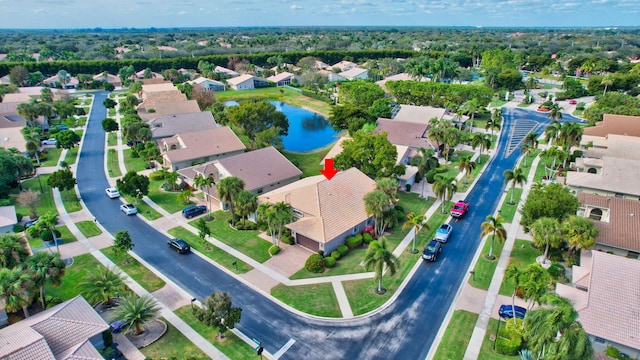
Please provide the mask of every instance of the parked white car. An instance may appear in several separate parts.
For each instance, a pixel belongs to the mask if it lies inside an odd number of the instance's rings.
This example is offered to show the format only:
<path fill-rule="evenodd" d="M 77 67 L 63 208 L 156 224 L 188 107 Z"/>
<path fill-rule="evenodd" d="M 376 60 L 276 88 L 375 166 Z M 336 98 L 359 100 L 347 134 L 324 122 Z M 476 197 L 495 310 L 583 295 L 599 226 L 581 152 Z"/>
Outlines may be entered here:
<path fill-rule="evenodd" d="M 138 213 L 138 211 L 136 207 L 132 204 L 123 204 L 120 206 L 120 210 L 124 212 L 127 215 L 134 215 Z"/>
<path fill-rule="evenodd" d="M 42 140 L 41 144 L 44 145 L 55 145 L 57 144 L 57 140 L 53 138 L 49 138 L 51 139 Z"/>
<path fill-rule="evenodd" d="M 115 188 L 106 188 L 105 191 L 108 197 L 112 199 L 120 197 L 120 195 L 119 191 Z"/>

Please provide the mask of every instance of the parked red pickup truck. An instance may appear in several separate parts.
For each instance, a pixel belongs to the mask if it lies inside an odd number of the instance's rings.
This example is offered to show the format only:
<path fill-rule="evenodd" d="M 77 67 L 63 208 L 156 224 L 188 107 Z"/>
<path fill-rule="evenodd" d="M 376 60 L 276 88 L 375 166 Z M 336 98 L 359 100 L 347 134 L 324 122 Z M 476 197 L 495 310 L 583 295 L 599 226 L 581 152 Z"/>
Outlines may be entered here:
<path fill-rule="evenodd" d="M 458 201 L 450 211 L 450 215 L 456 218 L 459 218 L 466 214 L 469 208 L 469 202 L 467 201 Z"/>

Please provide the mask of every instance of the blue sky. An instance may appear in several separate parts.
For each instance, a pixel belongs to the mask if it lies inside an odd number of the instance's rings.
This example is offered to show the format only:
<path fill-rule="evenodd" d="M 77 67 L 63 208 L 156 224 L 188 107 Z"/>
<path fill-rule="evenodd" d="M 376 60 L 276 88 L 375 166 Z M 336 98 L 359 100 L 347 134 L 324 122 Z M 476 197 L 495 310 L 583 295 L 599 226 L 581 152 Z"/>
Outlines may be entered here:
<path fill-rule="evenodd" d="M 50 28 L 197 27 L 258 26 L 501 26 L 591 26 L 598 27 L 621 26 L 640 26 L 640 0 L 414 0 L 198 0 L 0 0 L 0 28 Z"/>

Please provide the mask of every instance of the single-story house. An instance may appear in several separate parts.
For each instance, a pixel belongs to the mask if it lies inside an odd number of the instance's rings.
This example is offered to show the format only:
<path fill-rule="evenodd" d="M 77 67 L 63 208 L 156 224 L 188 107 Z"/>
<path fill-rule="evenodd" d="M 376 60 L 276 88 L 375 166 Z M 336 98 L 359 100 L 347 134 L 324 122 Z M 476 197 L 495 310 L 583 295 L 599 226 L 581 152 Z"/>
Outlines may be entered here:
<path fill-rule="evenodd" d="M 276 149 L 272 146 L 220 159 L 203 164 L 177 170 L 186 182 L 193 186 L 193 181 L 198 175 L 212 178 L 215 183 L 226 177 L 234 176 L 242 180 L 245 185 L 244 189 L 259 195 L 289 184 L 301 178 L 302 172 Z M 215 185 L 204 189 L 205 200 L 212 199 L 222 209 L 227 209 L 227 204 L 221 204 Z"/>
<path fill-rule="evenodd" d="M 570 300 L 578 314 L 578 320 L 588 335 L 596 352 L 604 352 L 609 345 L 615 347 L 630 358 L 635 359 L 640 357 L 640 281 L 640 261 L 626 258 L 598 251 L 591 251 L 590 259 L 586 256 L 582 256 L 581 265 L 573 267 L 572 286 L 560 283 L 556 284 L 556 292 L 561 296 Z"/>
<path fill-rule="evenodd" d="M 332 69 L 336 69 L 334 68 L 340 69 L 341 72 L 347 71 L 358 66 L 359 65 L 351 61 L 343 60 L 331 66 Z"/>
<path fill-rule="evenodd" d="M 241 74 L 233 70 L 221 66 L 217 66 L 214 68 L 214 72 L 223 74 L 228 77 L 231 78 L 237 77 Z"/>
<path fill-rule="evenodd" d="M 325 69 L 330 68 L 330 66 L 322 61 L 320 60 L 315 60 L 313 65 L 314 69 L 320 70 L 324 70 Z"/>
<path fill-rule="evenodd" d="M 102 333 L 109 330 L 109 326 L 85 299 L 80 295 L 72 299 L 33 315 L 10 326 L 0 329 L 0 359 L 14 359 L 65 360 L 70 359 L 100 360 L 104 359 L 97 349 L 104 346 Z"/>
<path fill-rule="evenodd" d="M 612 196 L 638 200 L 640 199 L 640 161 L 605 156 L 601 159 L 594 159 L 600 164 L 590 163 L 585 159 L 584 161 L 589 170 L 580 172 L 576 171 L 568 171 L 565 180 L 567 186 L 575 193 L 585 192 L 605 196 Z"/>
<path fill-rule="evenodd" d="M 386 131 L 387 135 L 387 139 L 394 145 L 404 145 L 413 148 L 418 148 L 423 147 L 427 149 L 433 149 L 435 148 L 430 142 L 427 137 L 428 131 L 428 124 L 417 122 L 411 122 L 398 120 L 394 120 L 382 118 L 378 118 L 376 122 L 377 127 L 374 131 L 375 135 Z"/>
<path fill-rule="evenodd" d="M 151 71 L 148 77 L 146 77 L 146 79 L 159 79 L 164 80 L 164 76 L 162 74 L 155 72 Z M 135 73 L 134 78 L 135 79 L 145 79 L 145 76 L 146 69 L 143 69 Z"/>
<path fill-rule="evenodd" d="M 314 251 L 322 250 L 328 254 L 346 241 L 346 237 L 359 233 L 367 226 L 373 224 L 373 219 L 366 212 L 363 196 L 375 189 L 375 182 L 366 175 L 354 167 L 336 174 L 330 181 L 323 175 L 308 177 L 262 195 L 258 199 L 258 203 L 270 203 L 285 202 L 291 206 L 296 220 L 286 225 L 292 232 L 295 243 Z"/>
<path fill-rule="evenodd" d="M 429 79 L 425 77 L 418 79 L 413 78 L 412 76 L 406 73 L 398 73 L 400 74 L 396 74 L 388 76 L 381 80 L 375 82 L 377 84 L 383 88 L 387 93 L 389 91 L 388 90 L 385 85 L 387 81 L 421 81 L 419 82 L 425 81 L 429 81 Z"/>
<path fill-rule="evenodd" d="M 156 84 L 148 84 L 142 85 L 142 102 L 138 105 L 138 109 L 155 109 L 160 104 L 170 102 L 178 102 L 187 101 L 186 95 L 181 92 L 175 85 L 170 82 L 163 82 Z"/>
<path fill-rule="evenodd" d="M 52 88 L 62 87 L 62 84 L 58 75 L 54 75 L 46 79 L 44 79 L 42 83 L 46 86 Z M 76 77 L 72 77 L 70 76 L 67 80 L 66 85 L 65 83 L 63 89 L 74 89 L 78 86 L 79 82 L 79 81 Z"/>
<path fill-rule="evenodd" d="M 149 121 L 164 115 L 173 115 L 199 112 L 201 111 L 196 100 L 188 100 L 186 101 L 172 101 L 156 103 L 153 108 L 146 109 L 138 107 L 137 111 L 141 119 L 145 121 Z"/>
<path fill-rule="evenodd" d="M 293 80 L 299 81 L 297 75 L 287 72 L 283 72 L 276 75 L 267 78 L 267 80 L 276 84 L 277 87 L 282 86 L 290 84 Z"/>
<path fill-rule="evenodd" d="M 199 77 L 195 79 L 188 82 L 195 87 L 199 87 L 205 91 L 225 91 L 226 87 L 224 83 L 214 80 L 203 77 Z"/>
<path fill-rule="evenodd" d="M 631 136 L 640 137 L 640 116 L 629 116 L 623 115 L 603 114 L 603 121 L 597 123 L 592 127 L 584 127 L 583 136 L 592 136 L 605 137 L 610 134 Z"/>
<path fill-rule="evenodd" d="M 0 206 L 0 234 L 4 234 L 13 231 L 13 227 L 18 223 L 16 211 L 15 206 Z"/>
<path fill-rule="evenodd" d="M 269 86 L 269 82 L 267 80 L 259 78 L 255 76 L 246 74 L 240 76 L 229 79 L 226 80 L 227 84 L 233 89 L 238 90 L 245 90 Z"/>
<path fill-rule="evenodd" d="M 410 122 L 416 122 L 424 124 L 429 124 L 429 122 L 432 118 L 436 118 L 440 120 L 449 120 L 461 128 L 466 123 L 469 117 L 455 114 L 448 111 L 448 109 L 428 106 L 419 106 L 402 104 L 396 106 L 395 114 L 393 116 L 394 120 Z"/>
<path fill-rule="evenodd" d="M 119 76 L 108 73 L 100 73 L 93 76 L 93 80 L 105 82 L 112 84 L 115 87 L 120 87 L 123 85 Z"/>
<path fill-rule="evenodd" d="M 605 196 L 596 195 L 584 192 L 579 192 L 577 197 L 581 204 L 577 215 L 592 219 L 596 227 L 600 230 L 600 234 L 596 239 L 596 250 L 611 251 L 618 255 L 624 256 L 637 259 L 640 257 L 640 202 L 636 200 L 625 199 L 617 197 Z"/>
<path fill-rule="evenodd" d="M 347 80 L 357 80 L 359 79 L 364 80 L 368 79 L 368 71 L 369 70 L 356 67 L 355 67 L 339 73 L 338 76 L 339 76 Z"/>
<path fill-rule="evenodd" d="M 204 130 L 177 134 L 171 137 L 161 139 L 157 141 L 163 160 L 163 164 L 173 171 L 200 163 L 204 163 L 209 161 L 239 154 L 244 152 L 246 148 L 240 140 L 230 128 L 225 126 Z"/>
<path fill-rule="evenodd" d="M 152 140 L 155 140 L 173 136 L 179 133 L 185 133 L 216 128 L 220 126 L 215 121 L 211 112 L 207 111 L 202 112 L 198 110 L 198 112 L 179 114 L 173 114 L 160 116 L 148 121 L 151 130 Z"/>

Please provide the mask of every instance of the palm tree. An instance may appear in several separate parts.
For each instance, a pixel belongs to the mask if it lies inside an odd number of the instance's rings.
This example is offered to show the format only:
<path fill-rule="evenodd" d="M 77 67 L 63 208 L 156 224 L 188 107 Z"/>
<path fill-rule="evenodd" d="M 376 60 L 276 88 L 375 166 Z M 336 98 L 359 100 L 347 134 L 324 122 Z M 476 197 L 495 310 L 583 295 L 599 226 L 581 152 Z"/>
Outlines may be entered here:
<path fill-rule="evenodd" d="M 512 307 L 515 307 L 515 298 L 517 291 L 520 286 L 520 282 L 522 275 L 520 270 L 517 265 L 512 263 L 505 270 L 505 278 L 508 280 L 512 280 L 514 284 L 514 289 L 512 295 Z M 516 318 L 514 315 L 514 325 L 516 322 Z"/>
<path fill-rule="evenodd" d="M 493 252 L 494 243 L 497 238 L 500 243 L 504 242 L 506 240 L 507 234 L 503 224 L 504 218 L 499 214 L 495 217 L 489 215 L 486 217 L 486 221 L 481 224 L 482 232 L 480 237 L 485 237 L 486 235 L 491 234 L 491 241 L 490 250 L 488 256 L 489 259 L 494 259 Z"/>
<path fill-rule="evenodd" d="M 91 273 L 80 283 L 80 287 L 83 289 L 82 293 L 89 302 L 96 304 L 102 302 L 106 304 L 110 304 L 113 297 L 117 296 L 119 292 L 123 290 L 125 285 L 122 277 L 120 273 L 117 273 L 106 267 L 101 266 Z"/>
<path fill-rule="evenodd" d="M 535 262 L 529 265 L 528 265 L 525 271 L 521 272 L 521 277 L 520 281 L 523 297 L 527 302 L 527 310 L 531 309 L 535 303 L 539 304 L 541 299 L 548 290 L 551 279 L 547 270 L 542 267 L 539 263 Z"/>
<path fill-rule="evenodd" d="M 523 138 L 524 144 L 527 144 L 534 148 L 538 148 L 539 143 L 538 139 L 540 135 L 536 132 L 535 131 L 531 131 Z"/>
<path fill-rule="evenodd" d="M 593 220 L 575 215 L 573 215 L 566 219 L 562 224 L 565 239 L 569 245 L 568 255 L 570 256 L 575 250 L 580 250 L 584 249 L 587 250 L 591 248 L 595 245 L 595 240 L 599 234 L 599 229 L 594 224 Z"/>
<path fill-rule="evenodd" d="M 553 122 L 544 129 L 545 140 L 548 144 L 549 146 L 551 145 L 553 141 L 557 140 L 558 137 L 560 133 L 561 124 L 557 121 L 551 121 Z"/>
<path fill-rule="evenodd" d="M 14 268 L 24 263 L 29 255 L 25 240 L 20 236 L 13 233 L 0 234 L 0 268 Z"/>
<path fill-rule="evenodd" d="M 520 150 L 524 157 L 523 160 L 523 166 L 524 168 L 528 167 L 527 162 L 527 157 L 528 157 L 533 153 L 534 149 L 530 144 L 526 143 L 525 143 L 521 146 Z"/>
<path fill-rule="evenodd" d="M 389 199 L 387 195 L 383 192 L 378 190 L 374 190 L 366 194 L 364 197 L 365 209 L 368 216 L 373 216 L 374 220 L 374 224 L 375 234 L 378 236 L 384 232 L 385 228 L 385 224 L 383 220 L 383 216 L 389 207 Z"/>
<path fill-rule="evenodd" d="M 25 142 L 25 147 L 26 149 L 29 153 L 29 155 L 34 154 L 35 157 L 37 162 L 38 166 L 40 166 L 40 159 L 39 155 L 40 145 L 38 141 L 30 136 L 25 136 L 26 144 Z"/>
<path fill-rule="evenodd" d="M 492 137 L 490 134 L 482 133 L 476 133 L 472 135 L 470 142 L 471 145 L 474 150 L 478 147 L 480 148 L 480 153 L 481 155 L 484 150 L 488 150 L 491 146 L 492 142 Z M 480 163 L 480 157 L 478 157 L 478 163 Z"/>
<path fill-rule="evenodd" d="M 445 159 L 448 163 L 451 149 L 458 145 L 461 141 L 462 133 L 460 130 L 454 127 L 449 127 L 444 130 L 444 134 L 445 154 Z"/>
<path fill-rule="evenodd" d="M 399 187 L 398 181 L 395 179 L 386 177 L 384 178 L 380 178 L 376 180 L 376 189 L 381 191 L 385 193 L 388 197 L 391 205 L 395 205 L 399 200 L 397 195 Z"/>
<path fill-rule="evenodd" d="M 563 110 L 563 107 L 556 103 L 553 103 L 548 114 L 548 117 L 554 121 L 557 121 L 562 119 L 562 115 L 561 110 Z"/>
<path fill-rule="evenodd" d="M 27 308 L 31 302 L 31 297 L 27 289 L 31 288 L 32 284 L 32 279 L 30 274 L 24 271 L 22 267 L 16 267 L 12 268 L 4 268 L 0 269 L 0 299 L 3 299 L 5 304 L 5 309 L 9 312 L 14 312 L 21 308 L 22 308 L 26 318 L 30 316 Z"/>
<path fill-rule="evenodd" d="M 481 106 L 476 98 L 473 98 L 468 100 L 463 104 L 461 108 L 461 112 L 462 114 L 470 116 L 470 129 L 471 133 L 473 131 L 474 119 L 476 113 L 482 109 L 482 106 Z"/>
<path fill-rule="evenodd" d="M 422 228 L 430 229 L 424 214 L 416 215 L 413 211 L 407 215 L 408 220 L 402 225 L 402 230 L 409 228 L 414 228 L 414 233 L 411 253 L 416 253 L 415 244 L 417 235 Z"/>
<path fill-rule="evenodd" d="M 29 257 L 26 262 L 26 267 L 32 276 L 34 286 L 39 287 L 40 299 L 43 309 L 45 308 L 44 295 L 44 289 L 46 284 L 50 284 L 54 286 L 58 286 L 61 284 L 61 280 L 65 273 L 66 263 L 60 259 L 60 255 L 58 253 L 52 254 L 43 251 L 39 251 Z"/>
<path fill-rule="evenodd" d="M 57 214 L 53 213 L 50 213 L 43 215 L 39 218 L 37 223 L 34 226 L 35 229 L 41 231 L 47 230 L 51 231 L 53 239 L 52 241 L 56 244 L 56 250 L 59 254 L 59 246 L 57 237 L 56 232 Z"/>
<path fill-rule="evenodd" d="M 457 186 L 456 182 L 455 177 L 449 176 L 449 177 L 442 175 L 437 175 L 434 183 L 432 187 L 434 192 L 436 196 L 441 202 L 441 209 L 442 213 L 445 213 L 445 202 L 446 202 L 452 199 L 453 195 L 457 190 Z"/>
<path fill-rule="evenodd" d="M 557 219 L 547 217 L 543 217 L 536 220 L 531 226 L 532 235 L 534 244 L 539 248 L 544 246 L 545 250 L 543 255 L 542 262 L 543 264 L 547 260 L 550 247 L 558 247 L 562 244 L 563 238 L 562 227 Z"/>
<path fill-rule="evenodd" d="M 204 192 L 205 187 L 209 188 L 213 185 L 215 185 L 215 182 L 212 176 L 204 176 L 200 174 L 194 178 L 194 186 L 198 188 L 202 191 Z M 208 201 L 208 207 L 209 211 L 208 218 L 209 220 L 211 217 L 211 195 L 207 192 L 206 197 Z"/>
<path fill-rule="evenodd" d="M 513 199 L 516 185 L 525 186 L 523 185 L 527 182 L 527 178 L 522 168 L 518 167 L 512 170 L 505 170 L 503 173 L 505 185 L 511 182 L 511 192 L 509 204 L 515 204 Z"/>
<path fill-rule="evenodd" d="M 424 188 L 426 180 L 426 176 L 427 172 L 433 168 L 438 166 L 437 159 L 433 157 L 435 150 L 431 149 L 427 149 L 420 147 L 418 149 L 419 155 L 417 155 L 412 158 L 412 164 L 418 168 L 418 172 L 417 175 L 421 182 L 421 197 L 424 197 Z"/>
<path fill-rule="evenodd" d="M 241 190 L 238 194 L 234 200 L 235 202 L 234 206 L 242 220 L 242 224 L 244 227 L 246 219 L 249 215 L 257 210 L 258 205 L 257 200 L 257 196 L 253 193 L 247 190 Z"/>
<path fill-rule="evenodd" d="M 471 158 L 467 156 L 468 157 L 462 157 L 460 160 L 458 170 L 465 173 L 465 179 L 468 179 L 468 177 L 476 166 L 477 166 L 476 162 L 472 161 L 471 162 Z"/>
<path fill-rule="evenodd" d="M 578 314 L 569 300 L 561 297 L 552 291 L 542 297 L 542 302 L 546 304 L 544 307 L 528 312 L 524 322 L 525 330 L 525 338 L 532 353 L 540 359 L 593 359 L 594 351 L 588 336 L 578 321 Z"/>
<path fill-rule="evenodd" d="M 499 130 L 501 129 L 502 115 L 502 109 L 500 108 L 495 108 L 492 113 L 490 118 L 487 122 L 485 126 L 485 130 L 491 130 L 491 134 L 493 135 L 494 130 L 500 131 Z"/>
<path fill-rule="evenodd" d="M 144 325 L 155 317 L 159 313 L 160 308 L 155 299 L 146 294 L 141 297 L 133 294 L 120 298 L 117 302 L 117 306 L 114 310 L 114 320 L 118 320 L 123 321 L 128 324 L 126 328 L 126 332 L 138 335 L 144 331 Z"/>
<path fill-rule="evenodd" d="M 232 176 L 221 179 L 218 183 L 217 188 L 218 194 L 221 200 L 227 204 L 229 204 L 230 210 L 232 217 L 232 225 L 236 226 L 235 225 L 236 219 L 235 220 L 234 202 L 234 198 L 243 190 L 245 185 L 243 181 L 237 177 Z"/>
<path fill-rule="evenodd" d="M 176 189 L 177 185 L 177 181 L 179 177 L 179 174 L 175 171 L 165 171 L 164 174 L 164 179 L 166 180 L 170 187 L 172 191 Z"/>
<path fill-rule="evenodd" d="M 567 154 L 556 146 L 552 146 L 541 153 L 541 156 L 547 159 L 545 170 L 546 175 L 548 170 L 547 178 L 553 178 L 557 172 L 559 167 L 557 164 L 558 160 L 563 161 Z M 548 159 L 552 160 L 551 164 L 548 163 Z"/>
<path fill-rule="evenodd" d="M 35 127 L 35 120 L 39 117 L 39 112 L 36 103 L 31 102 L 29 103 L 24 103 L 17 105 L 16 111 L 20 116 L 24 118 L 28 127 Z"/>
<path fill-rule="evenodd" d="M 614 80 L 612 75 L 610 74 L 608 74 L 604 76 L 601 82 L 601 84 L 605 86 L 604 88 L 603 95 L 607 95 L 606 94 L 608 87 L 614 84 Z"/>
<path fill-rule="evenodd" d="M 532 90 L 537 88 L 538 84 L 538 83 L 537 79 L 533 76 L 529 76 L 525 84 L 528 90 Z"/>
<path fill-rule="evenodd" d="M 569 151 L 571 147 L 579 144 L 582 138 L 583 132 L 583 127 L 576 123 L 564 122 L 560 127 L 556 138 L 558 145 L 562 146 L 564 151 Z"/>
<path fill-rule="evenodd" d="M 382 288 L 382 278 L 385 265 L 389 269 L 390 275 L 394 275 L 397 269 L 400 265 L 399 259 L 393 255 L 393 253 L 387 249 L 386 240 L 384 237 L 376 241 L 372 241 L 369 246 L 364 259 L 365 268 L 368 272 L 373 268 L 375 272 L 374 280 L 379 282 L 375 293 L 383 294 L 387 291 Z"/>

